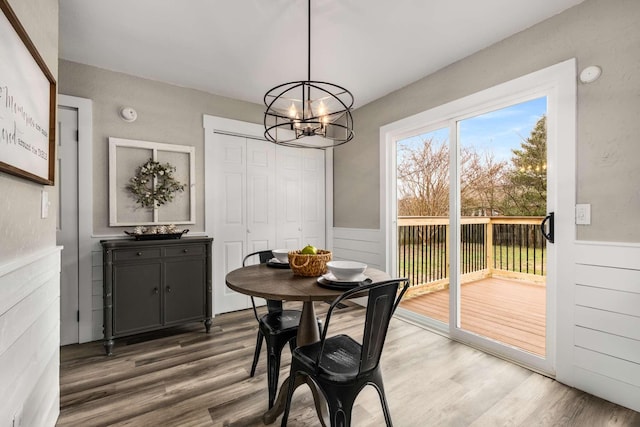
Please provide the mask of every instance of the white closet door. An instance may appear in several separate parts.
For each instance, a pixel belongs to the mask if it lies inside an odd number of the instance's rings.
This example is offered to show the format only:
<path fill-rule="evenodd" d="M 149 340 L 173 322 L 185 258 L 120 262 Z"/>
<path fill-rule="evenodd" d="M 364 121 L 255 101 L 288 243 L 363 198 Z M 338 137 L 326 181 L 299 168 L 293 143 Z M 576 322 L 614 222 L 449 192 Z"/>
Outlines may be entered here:
<path fill-rule="evenodd" d="M 276 172 L 276 164 L 275 145 L 270 142 L 246 139 L 247 169 L 247 253 L 263 250 L 276 248 L 276 196 L 275 192 L 276 186 L 275 178 Z"/>
<path fill-rule="evenodd" d="M 277 247 L 295 250 L 303 248 L 306 244 L 302 244 L 302 208 L 301 204 L 302 178 L 302 153 L 307 150 L 278 146 L 276 149 L 276 156 L 277 172 L 276 176 L 277 184 Z"/>
<path fill-rule="evenodd" d="M 302 228 L 302 240 L 303 246 L 310 244 L 319 248 L 325 248 L 325 155 L 324 150 L 301 150 L 302 184 L 301 194 Z"/>
<path fill-rule="evenodd" d="M 214 182 L 206 184 L 214 186 L 214 208 L 215 212 L 213 269 L 214 283 L 214 312 L 219 313 L 243 309 L 250 306 L 249 297 L 230 290 L 225 283 L 225 277 L 228 272 L 241 267 L 243 257 L 246 252 L 246 232 L 247 228 L 246 209 L 246 180 L 247 176 L 246 167 L 246 139 L 218 134 L 214 149 L 216 161 L 216 167 L 214 175 Z"/>

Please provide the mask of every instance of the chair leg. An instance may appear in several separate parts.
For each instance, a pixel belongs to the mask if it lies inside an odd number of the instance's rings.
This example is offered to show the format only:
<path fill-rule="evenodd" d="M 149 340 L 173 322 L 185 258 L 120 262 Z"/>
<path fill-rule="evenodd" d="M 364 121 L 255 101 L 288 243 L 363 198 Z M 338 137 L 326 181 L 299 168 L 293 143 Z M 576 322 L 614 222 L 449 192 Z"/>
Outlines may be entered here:
<path fill-rule="evenodd" d="M 287 392 L 287 397 L 283 414 L 281 422 L 281 427 L 286 427 L 290 410 L 291 403 L 293 394 L 295 387 L 295 381 L 297 373 L 297 368 L 294 361 L 292 361 L 289 378 L 289 382 Z"/>
<path fill-rule="evenodd" d="M 345 395 L 337 392 L 334 388 L 333 390 L 327 390 L 327 398 L 328 402 L 331 427 L 350 427 L 351 423 L 351 413 L 354 401 L 355 401 L 355 396 Z"/>
<path fill-rule="evenodd" d="M 280 354 L 279 352 L 275 354 L 271 352 L 268 357 L 268 396 L 269 394 L 268 403 L 268 407 L 270 410 L 273 406 L 275 401 L 278 384 L 279 371 L 280 367 Z"/>
<path fill-rule="evenodd" d="M 371 384 L 376 388 L 380 398 L 384 416 L 387 427 L 391 427 L 393 426 L 388 405 L 385 394 L 384 387 L 381 374 L 378 371 L 373 377 L 374 383 Z"/>
<path fill-rule="evenodd" d="M 250 378 L 254 376 L 258 361 L 261 350 L 263 339 L 264 338 L 262 333 L 259 329 L 258 331 L 256 345 L 250 374 Z"/>

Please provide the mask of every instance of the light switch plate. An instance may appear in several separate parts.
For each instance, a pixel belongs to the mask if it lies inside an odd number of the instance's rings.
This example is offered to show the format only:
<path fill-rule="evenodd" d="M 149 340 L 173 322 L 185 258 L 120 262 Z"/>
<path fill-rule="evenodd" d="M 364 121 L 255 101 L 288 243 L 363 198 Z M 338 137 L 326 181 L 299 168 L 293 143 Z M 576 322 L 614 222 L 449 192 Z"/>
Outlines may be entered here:
<path fill-rule="evenodd" d="M 44 190 L 42 190 L 41 195 L 41 218 L 44 219 L 48 218 L 49 210 L 49 203 L 48 192 Z"/>
<path fill-rule="evenodd" d="M 576 204 L 576 225 L 591 225 L 591 204 Z"/>

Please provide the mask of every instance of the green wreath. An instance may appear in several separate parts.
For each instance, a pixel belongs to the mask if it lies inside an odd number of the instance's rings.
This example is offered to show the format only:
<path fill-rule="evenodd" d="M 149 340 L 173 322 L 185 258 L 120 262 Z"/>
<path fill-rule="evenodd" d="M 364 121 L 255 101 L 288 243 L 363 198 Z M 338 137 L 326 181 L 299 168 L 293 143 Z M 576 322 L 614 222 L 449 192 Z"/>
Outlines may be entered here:
<path fill-rule="evenodd" d="M 169 163 L 162 164 L 150 158 L 147 162 L 138 167 L 135 176 L 130 179 L 130 183 L 126 187 L 135 197 L 137 202 L 144 208 L 153 208 L 172 201 L 175 193 L 184 191 L 185 185 L 180 183 L 174 178 L 173 173 L 177 169 Z"/>

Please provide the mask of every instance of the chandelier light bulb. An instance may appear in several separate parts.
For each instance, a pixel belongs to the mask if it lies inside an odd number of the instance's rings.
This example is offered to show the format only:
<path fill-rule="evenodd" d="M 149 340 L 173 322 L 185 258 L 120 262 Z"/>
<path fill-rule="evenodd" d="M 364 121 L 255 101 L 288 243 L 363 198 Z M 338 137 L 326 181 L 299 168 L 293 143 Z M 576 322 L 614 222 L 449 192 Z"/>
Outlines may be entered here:
<path fill-rule="evenodd" d="M 298 118 L 298 116 L 296 108 L 294 103 L 292 102 L 290 107 L 289 108 L 289 117 L 294 118 Z"/>
<path fill-rule="evenodd" d="M 321 116 L 325 116 L 327 111 L 326 107 L 323 101 L 321 99 L 318 108 L 318 115 Z"/>

